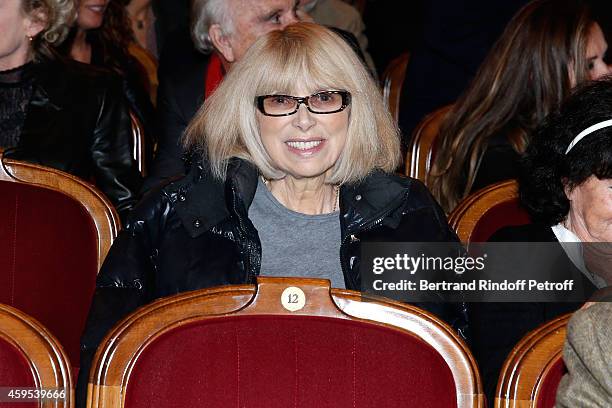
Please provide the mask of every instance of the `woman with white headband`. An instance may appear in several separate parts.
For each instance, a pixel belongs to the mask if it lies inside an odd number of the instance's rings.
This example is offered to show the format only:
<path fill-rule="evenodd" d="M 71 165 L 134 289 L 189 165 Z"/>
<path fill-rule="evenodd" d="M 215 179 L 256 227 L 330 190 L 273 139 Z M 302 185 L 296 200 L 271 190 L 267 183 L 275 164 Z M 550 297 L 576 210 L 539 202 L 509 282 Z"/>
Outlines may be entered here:
<path fill-rule="evenodd" d="M 612 82 L 608 80 L 588 85 L 576 91 L 562 106 L 560 111 L 550 116 L 535 134 L 524 158 L 524 176 L 520 181 L 521 199 L 535 222 L 553 233 L 555 238 L 561 242 L 612 242 Z"/>
<path fill-rule="evenodd" d="M 592 257 L 594 251 L 609 248 L 605 243 L 612 243 L 612 82 L 608 79 L 582 86 L 570 95 L 558 111 L 550 115 L 534 133 L 523 160 L 520 182 L 520 194 L 522 203 L 530 213 L 533 223 L 528 225 L 504 228 L 496 233 L 490 240 L 508 242 L 558 242 L 567 257 L 559 264 L 578 271 L 580 283 L 587 297 L 596 290 L 610 285 L 611 264 L 604 252 Z M 470 319 L 473 324 L 474 351 L 485 380 L 485 389 L 491 398 L 501 365 L 514 345 L 526 334 L 541 324 L 563 314 L 576 311 L 583 303 L 494 303 L 474 305 Z M 565 272 L 555 268 L 556 277 Z M 577 246 L 576 242 L 589 243 Z"/>

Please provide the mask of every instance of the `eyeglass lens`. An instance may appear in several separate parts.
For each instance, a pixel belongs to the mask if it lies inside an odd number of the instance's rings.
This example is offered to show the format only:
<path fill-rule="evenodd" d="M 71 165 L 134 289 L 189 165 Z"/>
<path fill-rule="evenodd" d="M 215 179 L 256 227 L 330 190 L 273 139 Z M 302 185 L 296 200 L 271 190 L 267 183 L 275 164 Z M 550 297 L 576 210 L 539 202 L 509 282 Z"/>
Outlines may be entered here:
<path fill-rule="evenodd" d="M 338 93 L 326 92 L 322 92 L 309 96 L 306 105 L 314 112 L 318 112 L 323 113 L 336 111 L 342 108 L 343 102 L 342 95 Z M 288 96 L 280 95 L 272 95 L 263 99 L 263 106 L 265 113 L 273 115 L 279 115 L 291 113 L 297 110 L 298 101 Z"/>

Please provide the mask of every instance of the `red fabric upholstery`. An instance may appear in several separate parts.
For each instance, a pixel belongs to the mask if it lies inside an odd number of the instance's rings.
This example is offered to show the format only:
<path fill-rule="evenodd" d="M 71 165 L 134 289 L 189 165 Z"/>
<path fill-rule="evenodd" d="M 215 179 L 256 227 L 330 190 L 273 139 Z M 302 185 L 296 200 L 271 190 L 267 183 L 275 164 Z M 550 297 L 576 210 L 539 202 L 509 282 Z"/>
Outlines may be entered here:
<path fill-rule="evenodd" d="M 543 380 L 541 391 L 538 397 L 537 404 L 537 408 L 553 408 L 555 404 L 557 389 L 562 377 L 568 372 L 561 357 L 554 364 L 548 374 Z"/>
<path fill-rule="evenodd" d="M 436 351 L 418 338 L 396 330 L 365 323 L 320 317 L 276 316 L 237 316 L 183 325 L 159 337 L 140 354 L 128 381 L 125 408 L 160 406 L 166 408 L 199 406 L 216 407 L 238 406 L 259 407 L 390 407 L 449 408 L 456 407 L 455 384 L 448 366 Z"/>
<path fill-rule="evenodd" d="M 95 286 L 97 270 L 97 238 L 94 224 L 83 206 L 71 198 L 55 191 L 29 185 L 0 181 L 0 278 L 0 302 L 16 307 L 38 320 L 54 334 L 66 350 L 73 365 L 78 365 L 80 336 L 82 332 Z"/>
<path fill-rule="evenodd" d="M 35 383 L 32 371 L 27 360 L 20 350 L 19 350 L 0 336 L 0 387 L 34 387 Z M 5 402 L 0 404 L 1 408 L 34 408 L 38 406 L 37 403 L 11 403 Z"/>
<path fill-rule="evenodd" d="M 530 223 L 529 215 L 525 209 L 520 206 L 518 200 L 501 203 L 489 209 L 478 221 L 472 233 L 471 242 L 485 242 L 498 230 L 502 227 L 522 225 Z"/>

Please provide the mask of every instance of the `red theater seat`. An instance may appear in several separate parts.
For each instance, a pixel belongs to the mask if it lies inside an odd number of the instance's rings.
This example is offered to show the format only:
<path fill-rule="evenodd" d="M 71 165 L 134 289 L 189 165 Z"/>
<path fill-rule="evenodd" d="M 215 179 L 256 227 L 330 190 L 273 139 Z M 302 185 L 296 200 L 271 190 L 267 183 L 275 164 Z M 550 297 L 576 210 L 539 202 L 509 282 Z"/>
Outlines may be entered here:
<path fill-rule="evenodd" d="M 486 242 L 496 231 L 505 226 L 511 226 L 528 224 L 530 220 L 529 215 L 525 209 L 520 206 L 518 195 L 518 185 L 516 181 L 509 180 L 486 187 L 470 195 L 460 202 L 449 216 L 449 224 L 456 232 L 462 243 L 468 244 L 472 242 Z"/>
<path fill-rule="evenodd" d="M 74 367 L 78 367 L 79 355 L 79 342 L 95 286 L 96 275 L 119 227 L 117 216 L 108 201 L 92 186 L 66 173 L 36 165 L 10 160 L 3 160 L 0 152 L 0 244 L 0 302 L 18 308 L 39 321 L 63 344 Z"/>
<path fill-rule="evenodd" d="M 571 315 L 569 314 L 553 320 L 543 325 L 526 335 L 514 348 L 504 363 L 497 386 L 495 404 L 496 408 L 524 407 L 541 408 L 553 408 L 558 385 L 566 371 L 562 358 L 562 350 L 566 335 L 567 324 Z"/>
<path fill-rule="evenodd" d="M 474 360 L 466 346 L 449 326 L 421 309 L 382 299 L 366 300 L 357 292 L 329 288 L 329 281 L 312 279 L 260 278 L 257 285 L 227 286 L 192 292 L 159 300 L 130 315 L 111 331 L 98 349 L 90 375 L 88 407 L 189 407 L 200 406 L 223 407 L 232 406 L 256 408 L 261 407 L 418 407 L 422 408 L 483 407 L 480 379 Z M 304 302 L 302 309 L 290 311 L 282 306 L 281 299 L 298 301 L 303 298 L 284 291 L 291 287 L 302 290 Z"/>
<path fill-rule="evenodd" d="M 69 408 L 73 406 L 74 402 L 72 379 L 67 357 L 56 339 L 39 323 L 24 313 L 0 303 L 0 385 L 2 392 L 0 406 L 4 408 L 33 408 L 42 407 Z M 58 390 L 58 396 L 63 389 L 66 399 L 48 400 L 41 404 L 37 402 L 10 402 L 7 388 L 35 388 L 49 390 Z"/>

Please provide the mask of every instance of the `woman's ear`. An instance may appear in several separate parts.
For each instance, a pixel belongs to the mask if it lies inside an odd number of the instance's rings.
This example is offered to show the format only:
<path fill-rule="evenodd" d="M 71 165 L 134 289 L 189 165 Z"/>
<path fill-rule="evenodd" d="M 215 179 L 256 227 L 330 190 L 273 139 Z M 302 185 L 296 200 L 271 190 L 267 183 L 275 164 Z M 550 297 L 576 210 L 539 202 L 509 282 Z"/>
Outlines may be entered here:
<path fill-rule="evenodd" d="M 24 30 L 27 37 L 31 38 L 37 35 L 46 28 L 47 22 L 47 18 L 46 14 L 41 11 L 34 10 L 30 15 L 25 17 L 24 22 Z"/>
<path fill-rule="evenodd" d="M 571 202 L 573 197 L 574 190 L 572 186 L 571 186 L 567 177 L 563 177 L 561 180 L 566 198 Z"/>
<path fill-rule="evenodd" d="M 233 63 L 235 59 L 234 51 L 228 36 L 224 33 L 219 24 L 213 24 L 209 29 L 209 36 L 212 43 L 215 48 L 222 56 L 228 63 Z"/>

